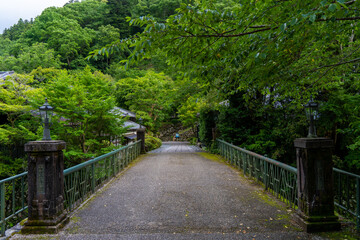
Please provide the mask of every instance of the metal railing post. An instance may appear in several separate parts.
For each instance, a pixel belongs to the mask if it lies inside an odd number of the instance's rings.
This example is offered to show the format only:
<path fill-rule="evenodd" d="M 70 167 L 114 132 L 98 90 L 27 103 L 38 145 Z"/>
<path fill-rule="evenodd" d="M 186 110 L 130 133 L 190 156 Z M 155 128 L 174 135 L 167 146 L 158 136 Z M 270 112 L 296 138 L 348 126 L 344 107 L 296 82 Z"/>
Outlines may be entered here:
<path fill-rule="evenodd" d="M 263 175 L 264 185 L 264 189 L 267 190 L 268 186 L 267 187 L 268 181 L 267 175 L 268 173 L 268 163 L 266 162 L 264 162 L 264 171 Z"/>
<path fill-rule="evenodd" d="M 96 181 L 95 176 L 95 163 L 93 163 L 91 164 L 92 178 L 91 183 L 92 193 L 95 193 L 95 179 Z"/>
<path fill-rule="evenodd" d="M 360 178 L 358 178 L 360 177 L 356 178 L 356 216 L 357 214 L 356 219 L 357 231 L 360 231 Z"/>
<path fill-rule="evenodd" d="M 0 211 L 1 229 L 1 236 L 4 236 L 5 234 L 6 227 L 5 216 L 5 183 L 1 183 L 3 184 L 0 184 Z"/>
<path fill-rule="evenodd" d="M 115 156 L 114 154 L 111 158 L 113 170 L 113 176 L 117 175 L 116 174 L 115 158 Z"/>

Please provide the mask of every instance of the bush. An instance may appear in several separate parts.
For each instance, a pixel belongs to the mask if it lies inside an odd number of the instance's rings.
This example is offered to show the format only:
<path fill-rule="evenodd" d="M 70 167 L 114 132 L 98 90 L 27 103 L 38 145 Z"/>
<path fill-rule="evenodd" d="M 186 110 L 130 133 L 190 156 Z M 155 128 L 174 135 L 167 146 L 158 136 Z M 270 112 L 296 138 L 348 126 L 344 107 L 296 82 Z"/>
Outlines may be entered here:
<path fill-rule="evenodd" d="M 200 120 L 199 129 L 199 133 L 200 141 L 208 147 L 211 145 L 213 138 L 212 129 L 216 127 L 215 120 L 217 114 L 218 113 L 210 108 L 202 108 L 200 112 L 200 117 L 199 122 Z"/>
<path fill-rule="evenodd" d="M 162 144 L 162 141 L 158 138 L 148 135 L 146 135 L 145 138 L 145 148 L 146 152 L 159 148 Z"/>
<path fill-rule="evenodd" d="M 189 140 L 190 144 L 193 145 L 197 145 L 197 137 L 191 137 Z"/>

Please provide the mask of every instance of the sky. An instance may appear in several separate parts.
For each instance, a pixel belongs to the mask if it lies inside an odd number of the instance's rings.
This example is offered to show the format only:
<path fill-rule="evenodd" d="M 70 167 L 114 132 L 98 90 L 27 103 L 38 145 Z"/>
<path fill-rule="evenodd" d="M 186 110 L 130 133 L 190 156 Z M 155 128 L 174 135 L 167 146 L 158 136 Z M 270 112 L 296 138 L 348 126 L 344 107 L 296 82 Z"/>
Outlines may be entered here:
<path fill-rule="evenodd" d="M 20 18 L 24 20 L 30 20 L 31 18 L 35 19 L 36 16 L 40 15 L 43 10 L 52 6 L 61 7 L 70 0 L 0 0 L 0 34 L 2 34 L 4 29 L 9 27 L 17 23 Z"/>

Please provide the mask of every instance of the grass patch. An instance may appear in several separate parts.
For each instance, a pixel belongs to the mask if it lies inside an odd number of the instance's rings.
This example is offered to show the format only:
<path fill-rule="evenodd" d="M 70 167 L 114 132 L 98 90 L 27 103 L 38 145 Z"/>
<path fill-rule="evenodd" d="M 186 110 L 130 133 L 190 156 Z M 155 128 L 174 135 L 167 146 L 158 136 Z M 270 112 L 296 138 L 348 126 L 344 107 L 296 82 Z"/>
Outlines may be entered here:
<path fill-rule="evenodd" d="M 339 232 L 327 232 L 315 234 L 329 239 L 333 239 L 350 240 L 355 240 L 360 239 L 360 237 L 356 232 L 352 232 L 346 229 Z"/>
<path fill-rule="evenodd" d="M 227 164 L 227 161 L 226 163 L 225 159 L 218 155 L 213 154 L 206 152 L 199 152 L 195 153 L 207 159 L 212 160 L 218 162 L 225 163 L 230 166 L 232 165 Z"/>

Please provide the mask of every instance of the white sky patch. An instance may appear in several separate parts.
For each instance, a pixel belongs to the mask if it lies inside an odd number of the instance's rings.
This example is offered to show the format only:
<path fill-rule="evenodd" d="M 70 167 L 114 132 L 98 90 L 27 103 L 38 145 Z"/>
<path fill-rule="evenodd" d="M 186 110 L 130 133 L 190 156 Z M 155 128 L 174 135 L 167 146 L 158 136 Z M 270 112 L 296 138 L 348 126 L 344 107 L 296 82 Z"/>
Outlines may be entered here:
<path fill-rule="evenodd" d="M 70 0 L 0 0 L 0 34 L 3 33 L 4 28 L 8 28 L 17 23 L 20 18 L 24 20 L 30 20 L 31 18 L 35 19 L 36 16 L 40 15 L 43 10 L 51 6 L 60 7 L 64 6 Z"/>

